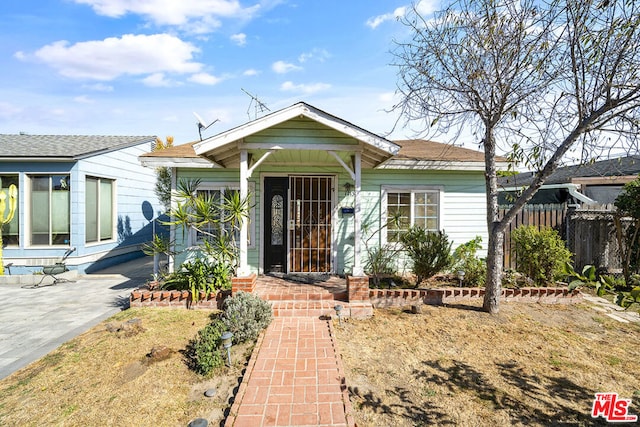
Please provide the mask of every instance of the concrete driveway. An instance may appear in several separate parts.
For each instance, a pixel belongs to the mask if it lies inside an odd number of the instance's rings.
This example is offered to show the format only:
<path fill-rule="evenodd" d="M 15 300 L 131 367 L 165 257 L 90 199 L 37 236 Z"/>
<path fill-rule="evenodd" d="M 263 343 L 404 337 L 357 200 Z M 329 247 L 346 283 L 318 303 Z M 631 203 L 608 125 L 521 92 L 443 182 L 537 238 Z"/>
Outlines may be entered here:
<path fill-rule="evenodd" d="M 65 282 L 37 288 L 25 288 L 18 285 L 1 285 L 0 322 L 0 380 L 11 374 L 47 354 L 65 342 L 82 333 L 119 311 L 128 308 L 130 292 L 150 278 L 153 268 L 152 258 L 144 257 L 102 271 L 96 274 L 78 276 L 75 282 Z"/>

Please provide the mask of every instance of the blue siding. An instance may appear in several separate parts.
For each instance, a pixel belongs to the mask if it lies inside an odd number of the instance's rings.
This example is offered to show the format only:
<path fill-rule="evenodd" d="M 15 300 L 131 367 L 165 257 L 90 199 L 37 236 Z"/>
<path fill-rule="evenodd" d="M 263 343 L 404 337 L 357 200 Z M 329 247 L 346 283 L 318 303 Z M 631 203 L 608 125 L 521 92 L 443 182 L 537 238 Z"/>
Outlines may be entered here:
<path fill-rule="evenodd" d="M 24 162 L 0 163 L 0 174 L 19 174 L 20 247 L 6 247 L 4 251 L 4 263 L 14 263 L 11 269 L 11 274 L 23 274 L 41 271 L 42 265 L 50 264 L 63 255 L 66 247 L 45 247 L 31 248 L 28 243 L 27 226 L 29 219 L 25 217 L 28 202 L 27 183 L 29 174 L 56 174 L 67 173 L 71 175 L 71 245 L 77 249 L 67 260 L 68 268 L 77 270 L 81 273 L 93 271 L 143 255 L 139 250 L 141 244 L 150 240 L 152 236 L 153 220 L 162 214 L 162 207 L 155 194 L 155 170 L 141 166 L 138 160 L 139 155 L 149 152 L 151 143 L 146 142 L 139 145 L 103 153 L 73 162 Z M 115 210 L 114 239 L 106 242 L 85 244 L 85 180 L 87 176 L 111 179 L 115 181 Z"/>

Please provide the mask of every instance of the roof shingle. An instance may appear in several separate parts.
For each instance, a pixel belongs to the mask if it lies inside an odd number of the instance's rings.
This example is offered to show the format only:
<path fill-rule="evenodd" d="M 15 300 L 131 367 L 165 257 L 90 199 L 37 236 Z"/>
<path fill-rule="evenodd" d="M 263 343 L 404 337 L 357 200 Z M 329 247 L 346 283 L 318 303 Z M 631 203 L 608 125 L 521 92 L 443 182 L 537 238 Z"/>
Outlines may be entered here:
<path fill-rule="evenodd" d="M 39 135 L 17 134 L 0 134 L 0 157 L 23 158 L 65 158 L 74 159 L 105 151 L 110 151 L 143 143 L 155 141 L 156 136 L 114 136 L 92 135 Z"/>

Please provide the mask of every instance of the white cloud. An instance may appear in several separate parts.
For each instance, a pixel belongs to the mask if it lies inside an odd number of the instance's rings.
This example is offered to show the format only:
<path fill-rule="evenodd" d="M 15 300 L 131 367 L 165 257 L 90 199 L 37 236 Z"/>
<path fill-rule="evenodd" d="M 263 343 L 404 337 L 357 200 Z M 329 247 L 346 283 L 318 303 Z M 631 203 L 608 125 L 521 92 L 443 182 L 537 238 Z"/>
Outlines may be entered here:
<path fill-rule="evenodd" d="M 245 76 L 255 76 L 261 73 L 257 70 L 253 69 L 248 69 L 243 72 L 244 77 Z"/>
<path fill-rule="evenodd" d="M 278 61 L 272 64 L 272 70 L 277 73 L 280 74 L 285 74 L 289 72 L 302 70 L 303 68 L 294 64 L 285 62 L 283 61 Z"/>
<path fill-rule="evenodd" d="M 439 0 L 421 0 L 416 4 L 416 9 L 420 15 L 424 17 L 432 14 L 438 9 L 439 5 Z"/>
<path fill-rule="evenodd" d="M 85 95 L 81 95 L 74 98 L 74 101 L 81 104 L 91 104 L 95 103 L 95 100 L 92 99 Z"/>
<path fill-rule="evenodd" d="M 207 73 L 198 73 L 189 77 L 188 80 L 195 83 L 206 85 L 214 85 L 222 81 L 224 79 L 212 75 Z"/>
<path fill-rule="evenodd" d="M 367 20 L 366 25 L 373 29 L 377 28 L 378 26 L 387 21 L 388 21 L 400 18 L 404 16 L 407 10 L 405 6 L 397 8 L 392 12 L 370 18 Z"/>
<path fill-rule="evenodd" d="M 164 73 L 153 73 L 147 77 L 142 80 L 146 86 L 155 87 L 169 87 L 173 85 L 172 80 L 167 79 Z"/>
<path fill-rule="evenodd" d="M 81 87 L 84 89 L 100 92 L 113 92 L 114 89 L 113 86 L 104 84 L 102 83 L 96 83 L 98 84 L 84 85 Z"/>
<path fill-rule="evenodd" d="M 299 92 L 308 95 L 327 90 L 331 88 L 330 84 L 323 83 L 301 84 L 297 85 L 290 81 L 287 81 L 282 84 L 280 88 L 282 91 L 293 92 Z"/>
<path fill-rule="evenodd" d="M 309 52 L 301 54 L 298 59 L 300 63 L 306 62 L 312 59 L 314 59 L 319 62 L 323 62 L 331 56 L 327 50 L 325 49 L 314 48 Z"/>
<path fill-rule="evenodd" d="M 73 0 L 77 3 L 89 5 L 97 14 L 114 18 L 119 18 L 129 14 L 140 15 L 157 25 L 163 25 L 180 26 L 187 30 L 198 33 L 209 32 L 220 26 L 220 18 L 228 18 L 246 20 L 251 19 L 264 8 L 259 4 L 249 7 L 243 7 L 238 0 L 96 0 Z"/>
<path fill-rule="evenodd" d="M 72 78 L 100 80 L 105 81 L 112 80 L 123 75 L 141 75 L 164 72 L 183 74 L 199 72 L 203 65 L 193 61 L 193 55 L 200 49 L 169 34 L 139 35 L 128 34 L 121 37 L 113 37 L 98 41 L 92 41 L 82 42 L 71 45 L 66 41 L 58 41 L 40 48 L 32 55 L 37 59 L 58 70 L 62 75 Z"/>
<path fill-rule="evenodd" d="M 242 46 L 246 45 L 247 41 L 246 40 L 247 35 L 243 33 L 239 33 L 230 36 L 231 41 L 238 45 L 238 46 Z"/>

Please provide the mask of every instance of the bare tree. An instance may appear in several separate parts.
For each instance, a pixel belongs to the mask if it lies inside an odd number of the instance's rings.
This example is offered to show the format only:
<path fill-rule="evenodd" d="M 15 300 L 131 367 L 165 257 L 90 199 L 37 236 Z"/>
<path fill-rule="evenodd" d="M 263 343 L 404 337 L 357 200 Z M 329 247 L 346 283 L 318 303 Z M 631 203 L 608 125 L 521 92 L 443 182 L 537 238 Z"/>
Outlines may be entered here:
<path fill-rule="evenodd" d="M 505 228 L 557 167 L 570 149 L 581 149 L 585 159 L 593 158 L 615 143 L 635 144 L 639 107 L 640 36 L 638 6 L 631 0 L 577 0 L 544 2 L 528 0 L 459 0 L 429 19 L 420 15 L 416 7 L 402 21 L 411 31 L 411 40 L 399 44 L 395 54 L 399 70 L 399 90 L 403 101 L 398 105 L 407 121 L 422 120 L 423 126 L 442 133 L 472 134 L 484 148 L 488 230 L 487 277 L 484 310 L 493 313 L 498 312 L 503 264 L 503 244 Z M 503 218 L 498 217 L 498 193 L 496 157 L 499 151 L 506 153 L 509 159 L 534 167 L 537 172 L 531 185 L 523 190 Z"/>

